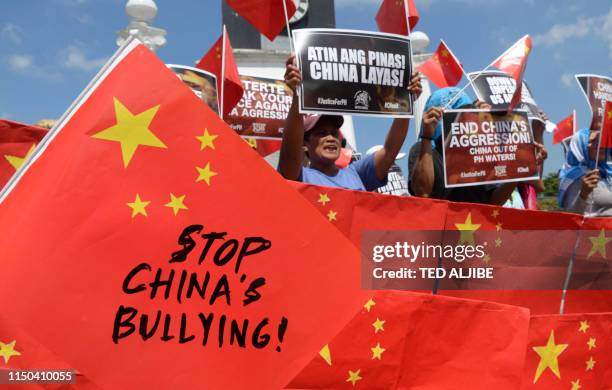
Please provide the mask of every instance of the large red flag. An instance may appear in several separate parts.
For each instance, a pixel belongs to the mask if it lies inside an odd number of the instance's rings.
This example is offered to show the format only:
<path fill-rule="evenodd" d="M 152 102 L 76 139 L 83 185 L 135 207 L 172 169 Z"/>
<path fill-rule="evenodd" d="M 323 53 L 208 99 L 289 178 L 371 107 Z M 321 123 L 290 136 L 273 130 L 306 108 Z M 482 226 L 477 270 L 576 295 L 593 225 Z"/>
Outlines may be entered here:
<path fill-rule="evenodd" d="M 17 170 L 22 166 L 25 161 L 32 153 L 37 145 L 46 134 L 48 130 L 43 128 L 24 124 L 7 120 L 0 119 L 0 190 L 4 186 Z"/>
<path fill-rule="evenodd" d="M 463 75 L 463 69 L 461 64 L 446 45 L 444 41 L 441 41 L 436 51 L 432 56 L 417 69 L 422 73 L 439 88 L 455 86 L 459 83 Z"/>
<path fill-rule="evenodd" d="M 604 118 L 602 123 L 600 147 L 605 148 L 612 148 L 612 101 L 607 101 L 605 105 Z"/>
<path fill-rule="evenodd" d="M 575 111 L 574 113 L 557 123 L 556 129 L 553 134 L 553 139 L 552 144 L 558 144 L 569 137 L 571 137 L 575 131 Z"/>
<path fill-rule="evenodd" d="M 398 291 L 378 292 L 365 303 L 362 310 L 337 336 L 330 340 L 296 378 L 290 383 L 289 388 L 310 389 L 341 389 L 345 388 L 382 389 L 517 389 L 521 383 L 529 323 L 529 311 L 523 308 L 493 303 Z"/>
<path fill-rule="evenodd" d="M 0 193 L 0 243 L 2 263 L 2 315 L 18 324 L 24 331 L 103 388 L 193 388 L 203 386 L 211 389 L 282 388 L 351 317 L 367 298 L 359 288 L 358 254 L 350 242 L 331 226 L 264 161 L 177 78 L 155 55 L 134 40 L 122 48 L 61 120 L 44 149 L 39 149 L 13 186 Z M 246 193 L 259 201 L 255 206 L 243 200 Z"/>
<path fill-rule="evenodd" d="M 241 82 L 229 37 L 224 26 L 222 35 L 205 55 L 201 59 L 195 67 L 211 72 L 215 74 L 217 78 L 217 89 L 220 101 L 220 111 L 223 117 L 228 114 L 232 109 L 240 100 L 244 92 L 244 89 Z"/>
<path fill-rule="evenodd" d="M 380 31 L 390 33 L 405 35 L 409 35 L 409 32 L 412 31 L 419 21 L 419 15 L 415 5 L 414 0 L 383 0 L 383 1 L 376 15 L 376 22 Z M 407 19 L 409 23 L 410 30 L 407 29 Z M 408 15 L 406 15 L 406 8 L 408 9 Z M 407 1 L 407 8 L 405 2 L 405 1 Z"/>
<path fill-rule="evenodd" d="M 227 4 L 237 13 L 245 19 L 261 33 L 266 36 L 269 40 L 274 40 L 286 26 L 286 21 L 292 18 L 296 11 L 295 3 L 291 0 L 226 0 Z M 285 11 L 283 1 L 285 3 L 287 14 L 287 18 L 285 18 Z"/>
<path fill-rule="evenodd" d="M 612 313 L 594 313 L 592 314 L 552 315 L 532 316 L 530 324 L 522 389 L 541 389 L 552 390 L 570 389 L 574 390 L 587 389 L 612 389 Z"/>
<path fill-rule="evenodd" d="M 522 80 L 527 63 L 527 59 L 532 47 L 532 41 L 529 35 L 525 35 L 498 58 L 492 65 L 510 75 L 516 82 L 516 88 L 508 109 L 511 110 L 519 104 L 521 100 Z"/>

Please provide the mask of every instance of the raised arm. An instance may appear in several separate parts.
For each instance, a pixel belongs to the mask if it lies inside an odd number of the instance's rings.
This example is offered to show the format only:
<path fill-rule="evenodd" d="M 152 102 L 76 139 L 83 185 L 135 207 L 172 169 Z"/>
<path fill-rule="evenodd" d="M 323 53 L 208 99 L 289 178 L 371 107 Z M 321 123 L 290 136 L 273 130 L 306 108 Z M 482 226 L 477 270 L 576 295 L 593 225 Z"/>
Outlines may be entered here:
<path fill-rule="evenodd" d="M 423 115 L 423 130 L 421 134 L 421 147 L 411 174 L 411 188 L 415 195 L 421 197 L 430 197 L 433 191 L 435 176 L 433 157 L 433 149 L 432 142 L 436 127 L 442 115 L 443 111 L 442 107 L 432 107 Z"/>
<path fill-rule="evenodd" d="M 383 148 L 376 152 L 374 156 L 374 163 L 376 171 L 376 175 L 379 180 L 384 180 L 388 172 L 395 160 L 402 146 L 407 134 L 409 125 L 409 119 L 405 118 L 396 118 L 392 123 L 386 138 Z M 422 90 L 420 74 L 414 73 L 411 78 L 408 88 L 416 101 Z"/>
<path fill-rule="evenodd" d="M 303 121 L 299 112 L 299 104 L 296 92 L 298 86 L 302 80 L 301 74 L 294 62 L 296 56 L 292 55 L 287 59 L 286 63 L 285 82 L 293 92 L 293 99 L 285 124 L 279 158 L 278 170 L 284 178 L 291 180 L 297 180 L 300 174 L 304 156 L 303 143 L 304 134 Z"/>

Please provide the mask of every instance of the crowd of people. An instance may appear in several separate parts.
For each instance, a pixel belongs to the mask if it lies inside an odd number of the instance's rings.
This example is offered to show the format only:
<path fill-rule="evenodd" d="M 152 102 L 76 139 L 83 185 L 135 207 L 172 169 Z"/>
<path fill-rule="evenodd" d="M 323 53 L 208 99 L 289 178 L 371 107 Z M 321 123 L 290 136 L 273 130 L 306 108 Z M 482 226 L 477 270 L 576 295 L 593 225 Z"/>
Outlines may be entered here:
<path fill-rule="evenodd" d="M 344 117 L 332 115 L 299 115 L 298 99 L 294 99 L 287 120 L 280 153 L 278 171 L 287 179 L 313 184 L 356 190 L 374 191 L 386 185 L 389 169 L 393 166 L 407 135 L 410 119 L 395 119 L 388 132 L 384 145 L 361 159 L 353 162 L 346 168 L 338 168 L 335 163 L 340 156 L 342 140 L 341 128 Z M 537 193 L 544 192 L 543 169 L 547 154 L 543 139 L 545 123 L 548 119 L 543 111 L 539 112 L 540 120 L 531 120 L 536 158 L 537 171 L 541 179 L 527 181 L 449 188 L 445 188 L 441 138 L 442 130 L 440 121 L 446 105 L 450 109 L 491 109 L 490 105 L 481 101 L 472 101 L 467 94 L 454 86 L 434 91 L 425 104 L 418 141 L 410 149 L 408 159 L 408 188 L 410 195 L 415 196 L 453 201 L 495 205 L 523 209 L 537 209 Z M 599 131 L 583 129 L 574 134 L 567 149 L 566 161 L 559 173 L 560 180 L 558 202 L 563 210 L 582 214 L 586 216 L 612 216 L 612 168 L 607 164 L 609 149 L 601 149 L 597 156 Z M 286 62 L 285 83 L 295 92 L 302 80 L 301 73 L 295 63 L 295 59 L 292 55 Z M 408 89 L 416 101 L 422 91 L 420 74 L 414 73 Z"/>

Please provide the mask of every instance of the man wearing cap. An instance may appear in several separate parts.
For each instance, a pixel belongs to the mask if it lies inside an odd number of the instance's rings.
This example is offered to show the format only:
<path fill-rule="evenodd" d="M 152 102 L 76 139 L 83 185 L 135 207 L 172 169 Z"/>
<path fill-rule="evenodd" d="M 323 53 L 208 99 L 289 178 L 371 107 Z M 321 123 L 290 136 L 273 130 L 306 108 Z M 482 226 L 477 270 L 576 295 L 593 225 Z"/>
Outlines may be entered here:
<path fill-rule="evenodd" d="M 280 153 L 278 171 L 287 179 L 313 184 L 357 190 L 374 190 L 386 184 L 388 171 L 399 152 L 408 131 L 409 119 L 397 118 L 392 123 L 383 147 L 375 153 L 351 164 L 346 168 L 340 169 L 334 164 L 341 152 L 341 135 L 339 130 L 343 123 L 343 117 L 334 115 L 308 115 L 303 118 L 299 113 L 298 99 L 294 98 L 286 121 Z M 290 56 L 286 63 L 285 82 L 292 90 L 295 96 L 297 87 L 302 80 L 300 71 L 294 63 L 295 56 Z M 420 76 L 414 74 L 408 88 L 416 99 L 421 92 Z M 304 154 L 308 157 L 310 163 L 309 167 L 303 167 Z"/>

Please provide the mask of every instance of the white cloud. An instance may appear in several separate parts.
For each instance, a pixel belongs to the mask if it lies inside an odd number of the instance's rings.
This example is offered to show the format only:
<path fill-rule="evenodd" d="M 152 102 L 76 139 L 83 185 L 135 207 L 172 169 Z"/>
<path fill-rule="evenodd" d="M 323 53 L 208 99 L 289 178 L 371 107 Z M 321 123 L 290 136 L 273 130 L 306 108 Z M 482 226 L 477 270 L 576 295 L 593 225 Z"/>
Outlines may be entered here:
<path fill-rule="evenodd" d="M 22 28 L 17 25 L 10 23 L 6 23 L 0 30 L 0 36 L 11 41 L 16 44 L 22 44 L 22 35 L 23 31 Z"/>
<path fill-rule="evenodd" d="M 551 47 L 563 44 L 568 40 L 574 38 L 582 38 L 590 36 L 600 39 L 607 44 L 610 58 L 612 58 L 612 7 L 607 14 L 588 18 L 580 17 L 574 23 L 566 24 L 554 24 L 546 33 L 533 36 L 534 44 L 547 47 Z"/>
<path fill-rule="evenodd" d="M 99 68 L 107 61 L 107 57 L 93 58 L 88 58 L 86 54 L 78 47 L 74 45 L 70 45 L 62 51 L 61 55 L 63 60 L 63 64 L 65 68 L 80 70 L 85 71 L 89 71 L 94 70 Z"/>
<path fill-rule="evenodd" d="M 8 63 L 11 70 L 18 72 L 24 72 L 29 71 L 34 69 L 33 58 L 32 56 L 28 55 L 17 54 L 13 54 L 8 57 Z"/>
<path fill-rule="evenodd" d="M 80 23 L 86 25 L 92 25 L 94 20 L 93 19 L 89 14 L 82 14 L 84 15 L 75 16 L 76 20 Z"/>
<path fill-rule="evenodd" d="M 560 79 L 563 85 L 569 88 L 574 87 L 575 79 L 573 75 L 568 73 L 563 73 L 565 74 L 562 74 Z"/>

